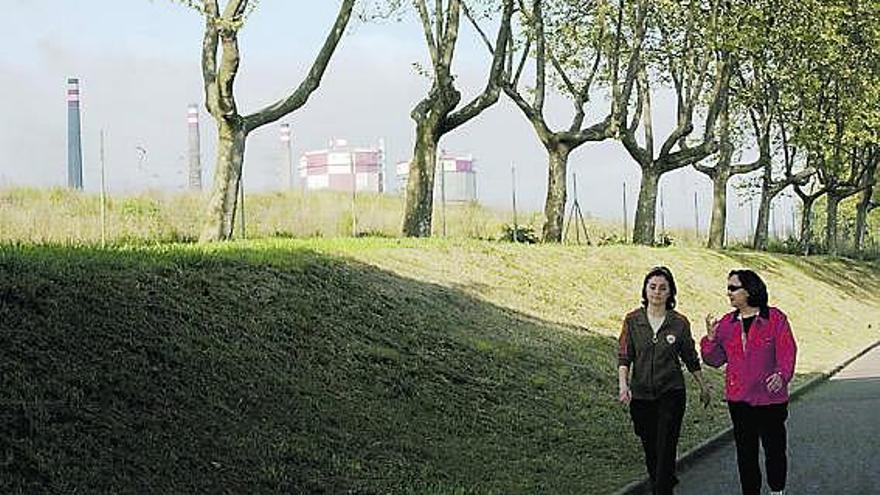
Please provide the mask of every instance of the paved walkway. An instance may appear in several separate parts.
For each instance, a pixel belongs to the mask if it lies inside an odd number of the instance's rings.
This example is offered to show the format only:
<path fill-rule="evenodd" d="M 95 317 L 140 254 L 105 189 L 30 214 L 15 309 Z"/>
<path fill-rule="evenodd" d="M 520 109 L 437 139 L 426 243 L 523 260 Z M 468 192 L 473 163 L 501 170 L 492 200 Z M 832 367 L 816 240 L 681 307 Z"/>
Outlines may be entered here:
<path fill-rule="evenodd" d="M 789 469 L 786 493 L 794 495 L 880 494 L 880 346 L 849 365 L 827 382 L 810 391 L 791 404 L 788 423 L 789 443 Z M 680 484 L 675 492 L 680 495 L 735 495 L 740 493 L 734 447 L 730 443 L 694 463 L 690 468 L 679 474 Z M 768 493 L 765 478 L 763 493 Z"/>

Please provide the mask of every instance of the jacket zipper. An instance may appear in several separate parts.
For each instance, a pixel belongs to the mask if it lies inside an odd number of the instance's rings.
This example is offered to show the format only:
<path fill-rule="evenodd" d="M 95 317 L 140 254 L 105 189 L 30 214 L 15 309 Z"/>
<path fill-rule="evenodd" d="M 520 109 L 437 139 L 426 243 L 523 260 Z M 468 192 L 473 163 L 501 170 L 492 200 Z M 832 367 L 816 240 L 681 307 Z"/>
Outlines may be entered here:
<path fill-rule="evenodd" d="M 656 391 L 655 378 L 654 380 L 655 374 L 655 345 L 654 338 L 652 338 L 651 343 L 651 386 L 652 394 L 656 399 Z"/>
<path fill-rule="evenodd" d="M 651 365 L 650 370 L 650 385 L 651 395 L 656 399 L 655 372 L 655 346 L 656 336 L 653 335 L 653 330 L 649 322 L 647 328 L 648 332 L 648 343 L 650 350 L 650 361 Z M 647 313 L 646 318 L 647 320 Z"/>

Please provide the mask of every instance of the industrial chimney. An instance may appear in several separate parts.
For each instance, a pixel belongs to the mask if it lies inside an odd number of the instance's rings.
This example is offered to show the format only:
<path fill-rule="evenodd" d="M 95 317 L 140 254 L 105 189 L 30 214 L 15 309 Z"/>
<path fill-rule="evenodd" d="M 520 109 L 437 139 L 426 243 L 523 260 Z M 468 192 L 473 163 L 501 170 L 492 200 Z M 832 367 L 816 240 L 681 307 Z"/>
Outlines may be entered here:
<path fill-rule="evenodd" d="M 281 169 L 280 178 L 281 184 L 281 188 L 284 192 L 293 188 L 293 162 L 291 146 L 291 142 L 290 125 L 284 122 L 280 126 L 280 141 L 282 146 L 283 156 L 280 169 Z"/>
<path fill-rule="evenodd" d="M 68 187 L 72 189 L 79 190 L 83 189 L 82 155 L 81 132 L 79 79 L 75 78 L 68 78 L 67 83 L 68 127 L 68 170 L 67 177 Z"/>
<path fill-rule="evenodd" d="M 189 104 L 187 113 L 188 135 L 188 188 L 192 191 L 202 191 L 202 178 L 200 158 L 199 112 L 197 104 Z"/>

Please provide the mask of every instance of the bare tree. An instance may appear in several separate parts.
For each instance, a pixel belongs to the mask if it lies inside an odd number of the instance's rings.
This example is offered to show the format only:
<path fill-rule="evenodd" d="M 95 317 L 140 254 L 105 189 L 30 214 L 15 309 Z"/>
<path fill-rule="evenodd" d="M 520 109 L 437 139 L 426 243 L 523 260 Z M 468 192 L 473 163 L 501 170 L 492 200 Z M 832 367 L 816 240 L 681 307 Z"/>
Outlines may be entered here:
<path fill-rule="evenodd" d="M 786 144 L 782 145 L 784 157 L 783 162 L 783 178 L 774 178 L 774 163 L 770 160 L 765 160 L 763 164 L 763 173 L 760 183 L 761 191 L 758 215 L 753 238 L 753 248 L 757 250 L 766 250 L 769 242 L 769 220 L 771 212 L 771 206 L 773 199 L 791 185 L 804 186 L 817 171 L 808 167 L 795 172 L 797 160 L 797 151 Z"/>
<path fill-rule="evenodd" d="M 621 99 L 628 99 L 635 79 L 635 65 L 645 32 L 647 0 L 640 0 L 635 10 L 635 24 L 629 40 L 624 39 L 624 1 L 620 1 L 616 14 L 609 1 L 583 2 L 568 0 L 533 0 L 527 5 L 526 0 L 519 0 L 520 39 L 511 41 L 503 85 L 503 89 L 528 120 L 548 154 L 548 183 L 544 211 L 545 218 L 541 236 L 546 243 L 562 241 L 564 215 L 567 193 L 567 164 L 570 154 L 583 144 L 615 137 L 617 130 L 616 106 Z M 555 82 L 560 92 L 573 104 L 573 115 L 566 129 L 553 130 L 545 114 L 548 86 Z M 585 125 L 586 112 L 595 88 L 604 79 L 610 83 L 612 94 L 611 108 L 605 118 L 590 125 Z M 631 70 L 627 70 L 622 87 L 618 87 L 619 59 L 625 48 L 629 49 Z M 521 88 L 521 80 L 529 56 L 534 60 L 534 88 Z"/>
<path fill-rule="evenodd" d="M 806 256 L 810 254 L 813 246 L 813 206 L 817 200 L 827 192 L 827 188 L 819 182 L 817 175 L 815 175 L 804 184 L 794 184 L 794 191 L 802 201 L 800 234 L 799 239 L 802 251 L 802 254 Z"/>
<path fill-rule="evenodd" d="M 416 135 L 406 190 L 406 198 L 402 232 L 407 237 L 426 237 L 431 235 L 434 179 L 437 151 L 440 139 L 445 135 L 476 117 L 484 110 L 497 102 L 500 92 L 499 82 L 502 75 L 505 50 L 510 32 L 510 20 L 514 9 L 513 0 L 502 0 L 502 13 L 495 44 L 494 53 L 485 90 L 467 104 L 459 108 L 462 97 L 455 85 L 452 65 L 459 34 L 461 14 L 464 7 L 462 0 L 449 0 L 446 5 L 440 0 L 435 1 L 434 8 L 429 10 L 426 0 L 411 0 L 421 21 L 427 47 L 430 55 L 432 85 L 428 95 L 419 102 L 411 112 L 411 118 L 416 122 Z"/>
<path fill-rule="evenodd" d="M 753 235 L 753 248 L 757 250 L 766 250 L 769 242 L 769 224 L 772 202 L 782 191 L 793 185 L 797 187 L 806 185 L 817 172 L 813 167 L 805 166 L 804 151 L 791 139 L 789 127 L 798 125 L 802 115 L 801 111 L 788 112 L 781 106 L 779 96 L 780 90 L 775 75 L 766 73 L 762 67 L 757 67 L 753 75 L 753 80 L 760 89 L 753 92 L 756 97 L 748 109 L 749 117 L 756 134 L 760 133 L 759 145 L 761 158 L 759 158 L 760 166 L 763 172 L 760 178 L 760 198 L 757 221 Z M 740 72 L 739 78 L 742 82 L 742 87 L 746 87 L 745 79 Z M 771 140 L 778 145 L 771 151 Z M 781 158 L 781 167 L 776 161 Z M 772 134 L 771 129 L 777 130 Z"/>
<path fill-rule="evenodd" d="M 697 163 L 693 165 L 695 169 L 708 176 L 713 181 L 713 206 L 707 243 L 707 247 L 716 249 L 725 247 L 726 237 L 727 207 L 727 189 L 730 178 L 734 176 L 750 173 L 766 165 L 770 158 L 770 122 L 767 118 L 760 124 L 756 119 L 752 119 L 753 133 L 759 149 L 759 157 L 752 162 L 731 163 L 736 146 L 732 134 L 730 118 L 730 105 L 725 102 L 722 106 L 719 127 L 719 151 L 717 161 L 714 166 L 708 166 Z"/>
<path fill-rule="evenodd" d="M 210 198 L 204 226 L 200 236 L 200 243 L 229 239 L 232 235 L 247 137 L 253 130 L 279 119 L 303 106 L 317 88 L 347 26 L 356 0 L 343 0 L 334 23 L 304 80 L 285 97 L 249 115 L 242 115 L 237 106 L 234 89 L 241 56 L 238 44 L 238 35 L 254 5 L 247 0 L 228 0 L 222 12 L 217 0 L 180 0 L 185 4 L 196 9 L 204 16 L 205 22 L 201 61 L 206 109 L 215 120 L 218 131 L 218 141 L 213 188 Z"/>

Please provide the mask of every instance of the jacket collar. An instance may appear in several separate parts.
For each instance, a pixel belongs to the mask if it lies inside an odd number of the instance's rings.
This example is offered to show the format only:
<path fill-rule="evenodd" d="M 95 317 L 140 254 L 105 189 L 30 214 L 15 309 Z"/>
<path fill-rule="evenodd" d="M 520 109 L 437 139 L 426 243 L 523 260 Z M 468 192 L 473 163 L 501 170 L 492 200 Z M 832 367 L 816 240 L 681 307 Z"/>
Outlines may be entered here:
<path fill-rule="evenodd" d="M 639 316 L 636 321 L 641 325 L 652 330 L 648 316 L 647 307 L 642 306 L 639 311 Z M 660 328 L 662 328 L 671 323 L 674 319 L 675 309 L 667 309 L 667 313 L 663 323 Z"/>
<path fill-rule="evenodd" d="M 758 316 L 764 319 L 769 319 L 769 306 L 764 306 L 759 309 Z M 740 310 L 736 309 L 733 313 L 733 320 L 741 320 Z"/>

